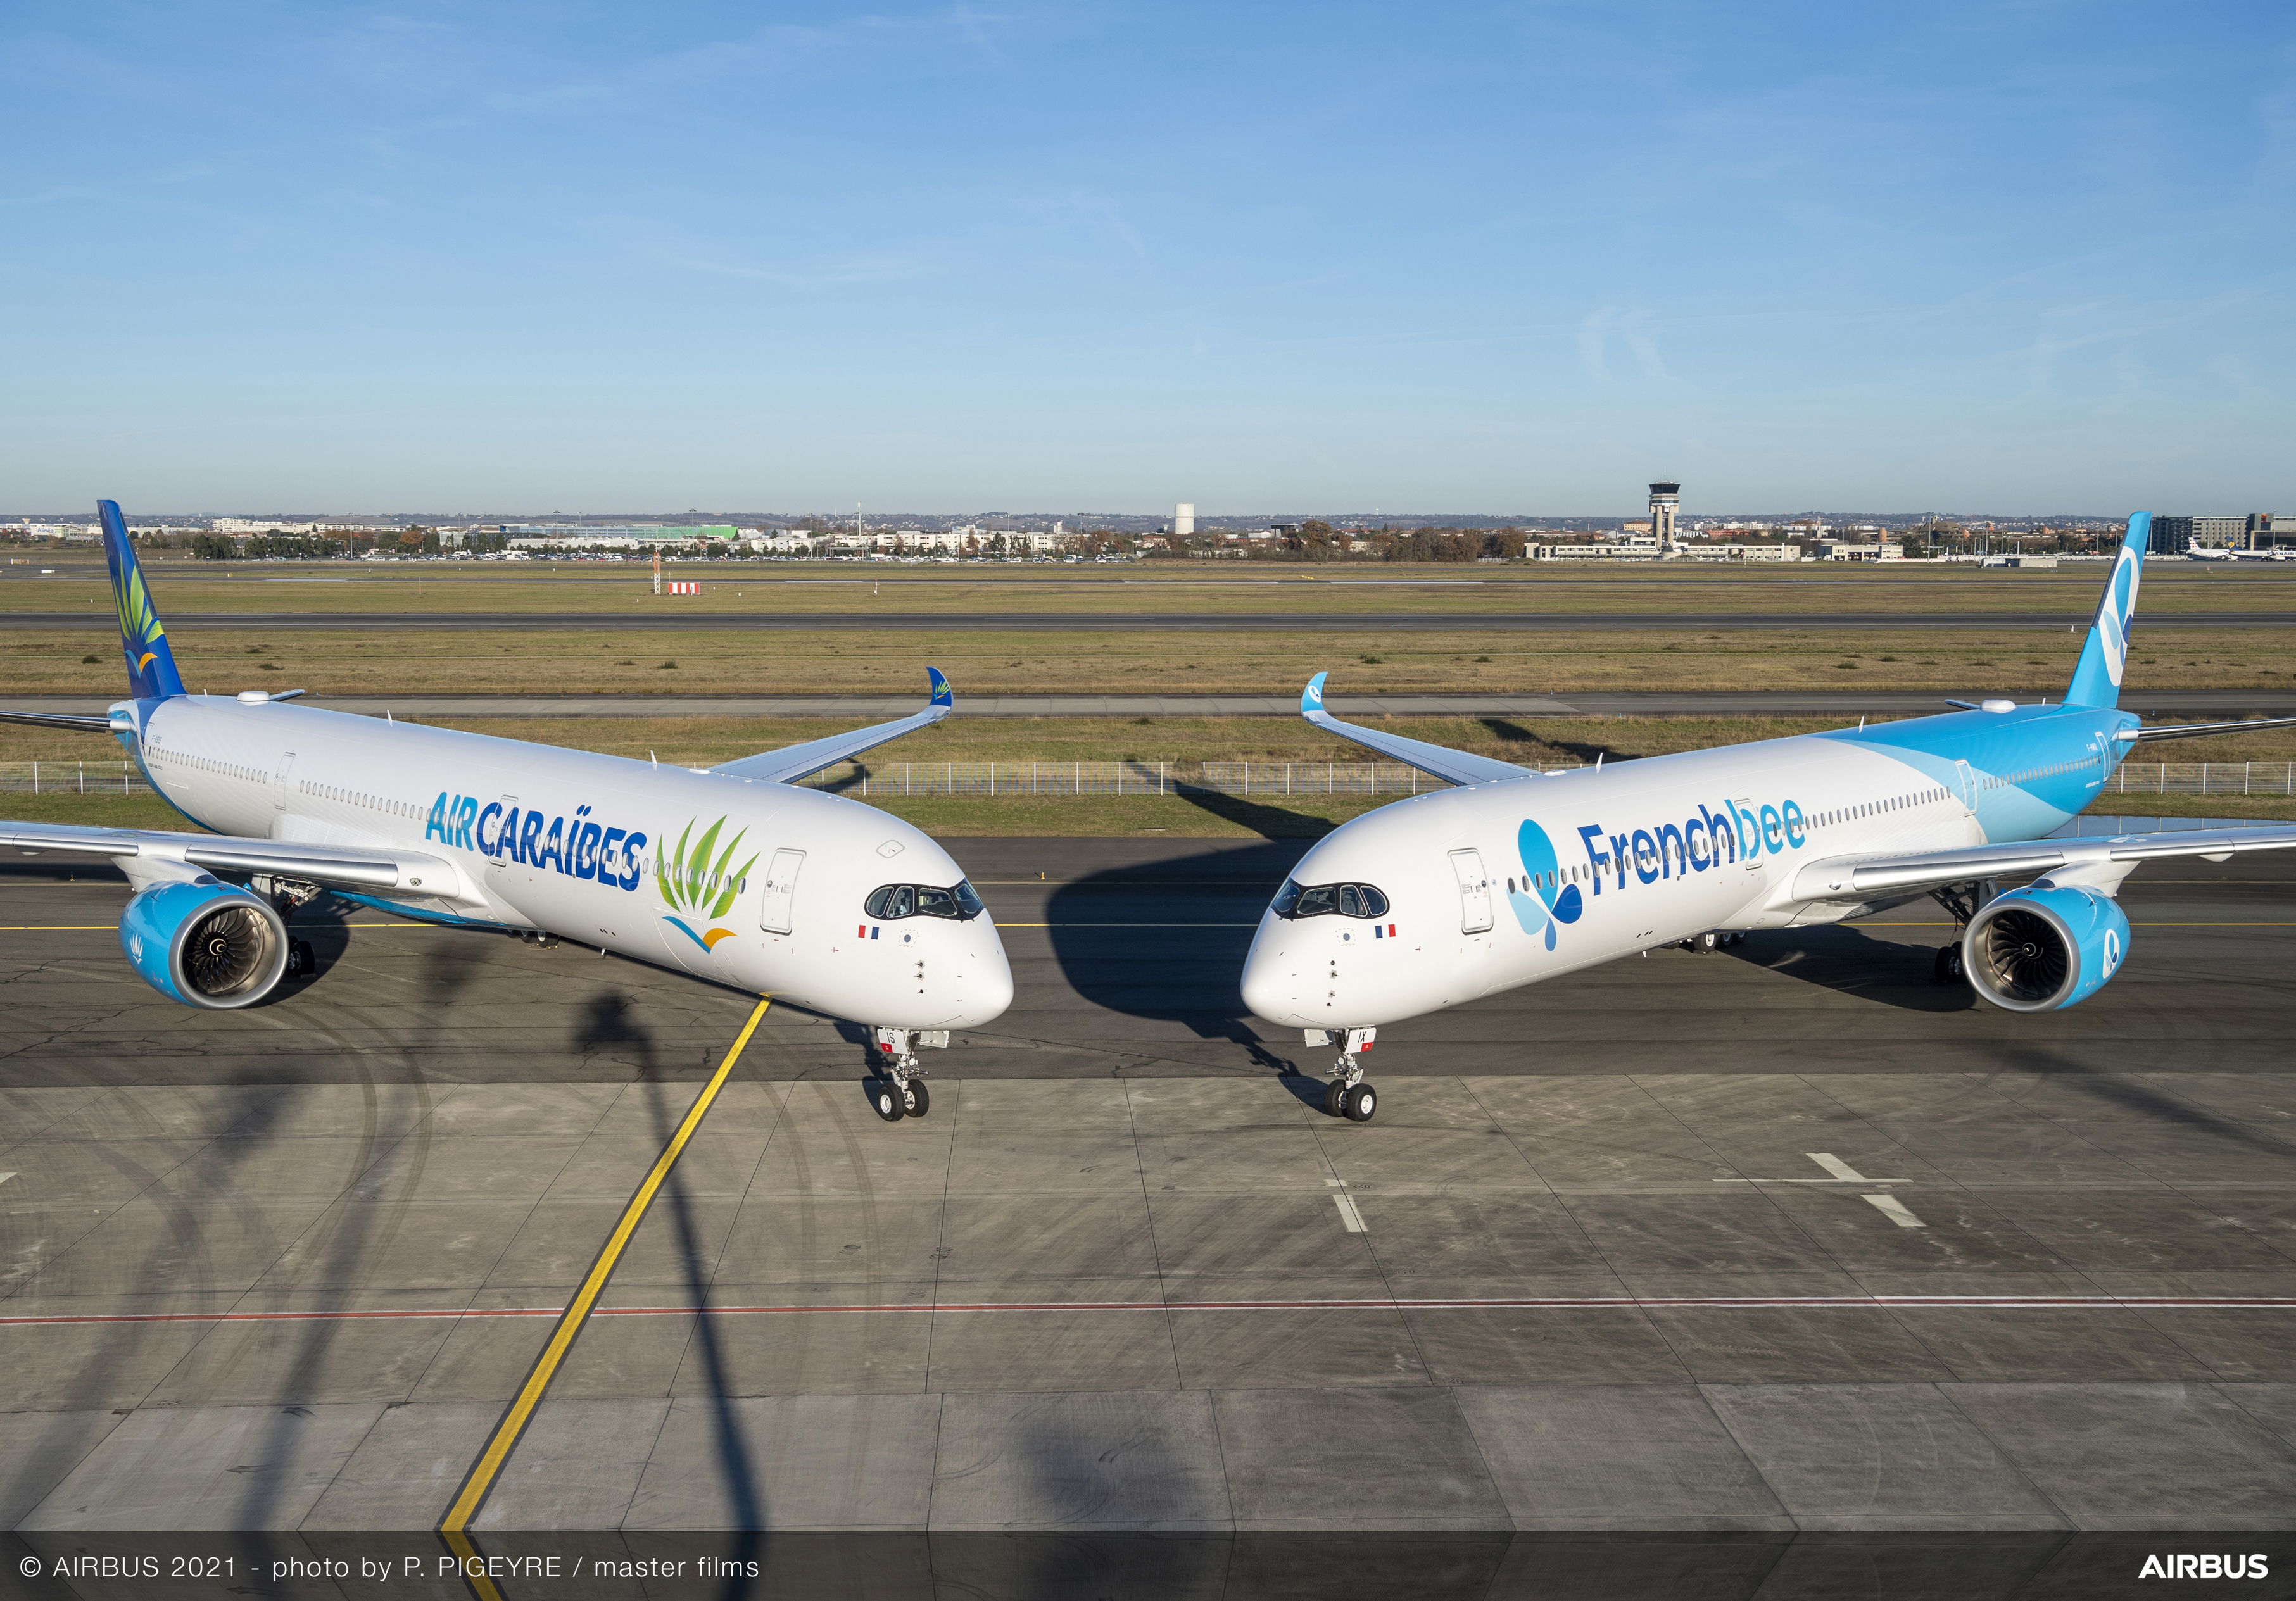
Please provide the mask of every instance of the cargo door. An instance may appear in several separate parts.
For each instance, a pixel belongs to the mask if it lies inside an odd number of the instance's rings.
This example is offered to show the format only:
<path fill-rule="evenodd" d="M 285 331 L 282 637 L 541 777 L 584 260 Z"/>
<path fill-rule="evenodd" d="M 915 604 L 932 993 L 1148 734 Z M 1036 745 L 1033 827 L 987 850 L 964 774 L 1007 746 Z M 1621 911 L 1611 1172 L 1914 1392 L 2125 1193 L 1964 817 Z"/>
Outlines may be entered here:
<path fill-rule="evenodd" d="M 792 932 L 794 892 L 805 856 L 804 851 L 785 849 L 775 851 L 767 870 L 760 903 L 760 928 L 767 933 L 786 934 Z"/>

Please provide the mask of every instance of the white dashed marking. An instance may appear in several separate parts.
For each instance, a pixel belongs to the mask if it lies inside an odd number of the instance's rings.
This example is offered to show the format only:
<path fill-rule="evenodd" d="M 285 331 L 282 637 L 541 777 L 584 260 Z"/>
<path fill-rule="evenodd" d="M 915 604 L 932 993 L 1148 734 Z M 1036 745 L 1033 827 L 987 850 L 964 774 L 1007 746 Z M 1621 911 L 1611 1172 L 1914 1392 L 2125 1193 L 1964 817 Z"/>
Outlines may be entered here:
<path fill-rule="evenodd" d="M 1923 1228 L 1927 1225 L 1891 1195 L 1884 1192 L 1865 1194 L 1862 1197 L 1900 1228 Z M 1870 1182 L 1849 1165 L 1830 1153 L 1805 1153 L 1838 1181 Z"/>

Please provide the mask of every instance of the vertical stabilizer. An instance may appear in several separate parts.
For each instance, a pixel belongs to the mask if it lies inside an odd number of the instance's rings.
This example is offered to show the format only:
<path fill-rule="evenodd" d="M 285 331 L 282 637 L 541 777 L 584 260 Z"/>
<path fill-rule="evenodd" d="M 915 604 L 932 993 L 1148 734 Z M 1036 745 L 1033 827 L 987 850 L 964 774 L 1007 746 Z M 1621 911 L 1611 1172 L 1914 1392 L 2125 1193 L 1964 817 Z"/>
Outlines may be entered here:
<path fill-rule="evenodd" d="M 2117 707 L 2144 553 L 2149 541 L 2150 512 L 2132 514 L 2066 697 L 2067 703 L 2105 707 Z"/>
<path fill-rule="evenodd" d="M 151 599 L 117 503 L 107 500 L 97 502 L 122 645 L 133 697 L 139 699 L 168 698 L 186 693 L 160 622 Z"/>

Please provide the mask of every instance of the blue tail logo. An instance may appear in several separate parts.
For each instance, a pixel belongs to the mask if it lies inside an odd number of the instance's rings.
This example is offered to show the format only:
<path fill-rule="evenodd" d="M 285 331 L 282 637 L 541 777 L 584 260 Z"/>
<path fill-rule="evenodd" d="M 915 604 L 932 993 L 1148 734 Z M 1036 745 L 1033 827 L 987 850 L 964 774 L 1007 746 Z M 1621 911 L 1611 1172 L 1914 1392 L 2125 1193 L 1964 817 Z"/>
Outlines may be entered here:
<path fill-rule="evenodd" d="M 134 698 L 167 698 L 186 693 L 157 613 L 152 602 L 118 504 L 108 500 L 97 502 L 124 656 Z"/>
<path fill-rule="evenodd" d="M 2149 542 L 2150 513 L 2139 512 L 2132 515 L 2066 698 L 2070 703 L 2104 707 L 2116 707 L 2125 669 L 2129 635 L 2139 589 L 2143 556 Z"/>

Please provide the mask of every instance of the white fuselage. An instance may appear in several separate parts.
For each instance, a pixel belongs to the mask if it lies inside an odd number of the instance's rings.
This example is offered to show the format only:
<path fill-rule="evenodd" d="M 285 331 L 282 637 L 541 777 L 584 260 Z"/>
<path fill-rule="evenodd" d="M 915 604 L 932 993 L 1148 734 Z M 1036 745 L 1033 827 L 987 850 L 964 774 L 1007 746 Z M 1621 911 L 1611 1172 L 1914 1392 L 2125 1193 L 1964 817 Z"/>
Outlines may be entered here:
<path fill-rule="evenodd" d="M 281 703 L 188 696 L 118 707 L 145 717 L 133 750 L 156 789 L 192 820 L 221 834 L 417 852 L 443 862 L 452 881 L 364 900 L 435 920 L 539 931 L 876 1026 L 930 1029 L 980 1025 L 1002 1013 L 1013 996 L 1010 971 L 991 917 L 871 919 L 864 903 L 881 885 L 957 886 L 963 871 L 929 836 L 879 810 L 818 790 Z"/>
<path fill-rule="evenodd" d="M 1316 845 L 1292 872 L 1295 885 L 1370 885 L 1390 903 L 1382 917 L 1264 915 L 1246 961 L 1242 994 L 1253 1014 L 1281 1025 L 1339 1029 L 1390 1023 L 1717 930 L 1748 930 L 1834 922 L 1879 909 L 1876 900 L 1833 900 L 1798 878 L 1811 863 L 1839 856 L 1942 850 L 2045 834 L 2087 804 L 2126 749 L 2110 738 L 2126 714 L 2057 707 L 2021 708 L 2005 717 L 1973 713 L 1827 735 L 1801 736 L 1441 791 L 1390 805 L 1350 821 Z"/>

